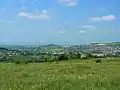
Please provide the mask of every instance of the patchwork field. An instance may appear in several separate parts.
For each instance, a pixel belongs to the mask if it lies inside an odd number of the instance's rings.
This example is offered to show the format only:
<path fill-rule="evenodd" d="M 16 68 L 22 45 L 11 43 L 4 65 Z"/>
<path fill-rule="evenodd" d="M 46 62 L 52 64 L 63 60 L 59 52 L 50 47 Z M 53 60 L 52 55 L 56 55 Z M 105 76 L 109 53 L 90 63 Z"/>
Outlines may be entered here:
<path fill-rule="evenodd" d="M 108 59 L 100 59 L 103 61 L 100 63 L 96 63 L 95 61 L 91 60 L 77 60 L 65 61 L 57 63 L 42 63 L 24 64 L 5 63 L 0 63 L 0 90 L 120 90 L 120 59 L 118 58 L 112 58 Z"/>

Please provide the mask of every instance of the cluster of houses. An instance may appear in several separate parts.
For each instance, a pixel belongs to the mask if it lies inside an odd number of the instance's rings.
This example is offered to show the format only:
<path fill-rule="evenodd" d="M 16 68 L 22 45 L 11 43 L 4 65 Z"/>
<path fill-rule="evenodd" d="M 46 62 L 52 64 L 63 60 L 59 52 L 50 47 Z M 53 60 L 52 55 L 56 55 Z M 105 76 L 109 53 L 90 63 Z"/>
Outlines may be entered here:
<path fill-rule="evenodd" d="M 5 48 L 2 48 L 1 46 L 0 51 L 0 60 L 6 59 L 5 58 L 5 56 L 9 57 L 13 57 L 14 56 L 28 54 L 41 56 L 39 55 L 58 55 L 65 54 L 70 55 L 70 53 L 75 54 L 76 54 L 80 53 L 81 55 L 81 57 L 86 57 L 86 53 L 88 53 L 94 56 L 103 57 L 119 56 L 120 56 L 120 44 L 116 44 L 110 45 L 112 44 L 108 45 L 110 44 L 104 44 L 100 43 L 102 44 L 97 44 L 81 45 L 71 46 L 67 46 L 61 45 L 63 46 L 55 45 L 57 46 L 53 45 L 43 46 L 35 47 L 31 47 L 27 48 L 27 47 L 22 48 L 18 48 L 14 50 L 9 50 Z"/>

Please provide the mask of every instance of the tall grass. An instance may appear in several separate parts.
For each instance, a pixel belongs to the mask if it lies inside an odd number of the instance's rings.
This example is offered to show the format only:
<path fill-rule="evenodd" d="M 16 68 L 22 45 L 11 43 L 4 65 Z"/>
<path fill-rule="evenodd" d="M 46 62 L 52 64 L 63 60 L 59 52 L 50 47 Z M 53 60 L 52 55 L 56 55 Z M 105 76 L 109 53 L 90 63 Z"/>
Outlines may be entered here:
<path fill-rule="evenodd" d="M 96 62 L 92 60 L 88 60 L 86 64 L 86 60 L 81 60 L 83 61 L 77 60 L 67 61 L 63 61 L 56 64 L 57 63 L 50 63 L 52 64 L 47 63 L 43 63 L 23 64 L 0 63 L 0 90 L 119 90 L 120 88 L 120 71 L 119 73 L 120 67 L 120 59 L 103 59 L 101 63 L 96 63 Z"/>

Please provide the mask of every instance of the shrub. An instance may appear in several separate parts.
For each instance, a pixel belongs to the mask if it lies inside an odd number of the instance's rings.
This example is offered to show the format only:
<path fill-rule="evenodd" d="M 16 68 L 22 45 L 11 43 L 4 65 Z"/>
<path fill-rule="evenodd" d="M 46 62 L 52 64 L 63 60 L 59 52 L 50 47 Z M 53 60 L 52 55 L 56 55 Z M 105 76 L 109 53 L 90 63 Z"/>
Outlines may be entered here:
<path fill-rule="evenodd" d="M 28 61 L 23 62 L 26 64 L 27 64 L 30 62 Z"/>
<path fill-rule="evenodd" d="M 31 63 L 35 62 L 33 60 L 28 60 L 27 62 Z"/>
<path fill-rule="evenodd" d="M 99 59 L 94 62 L 98 63 L 101 63 L 102 61 L 103 60 Z"/>
<path fill-rule="evenodd" d="M 66 55 L 63 54 L 59 56 L 58 59 L 60 61 L 64 60 L 68 60 L 70 58 Z"/>
<path fill-rule="evenodd" d="M 93 54 L 87 53 L 86 57 L 87 55 L 87 58 L 93 58 L 95 56 L 91 55 Z"/>
<path fill-rule="evenodd" d="M 16 60 L 18 61 L 14 61 L 15 64 L 20 64 L 20 61 Z"/>

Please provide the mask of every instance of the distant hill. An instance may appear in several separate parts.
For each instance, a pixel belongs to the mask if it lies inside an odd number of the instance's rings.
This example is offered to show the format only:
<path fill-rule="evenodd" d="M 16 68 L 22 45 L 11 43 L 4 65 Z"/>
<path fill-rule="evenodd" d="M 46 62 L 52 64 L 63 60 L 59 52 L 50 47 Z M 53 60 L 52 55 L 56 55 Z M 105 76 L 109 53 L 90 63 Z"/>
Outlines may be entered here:
<path fill-rule="evenodd" d="M 112 42 L 110 43 L 90 43 L 90 45 L 120 45 L 120 42 Z"/>
<path fill-rule="evenodd" d="M 3 50 L 8 51 L 8 49 L 6 48 L 0 47 L 0 51 Z"/>
<path fill-rule="evenodd" d="M 41 47 L 59 47 L 59 45 L 51 44 L 47 44 L 49 45 L 44 45 Z"/>
<path fill-rule="evenodd" d="M 47 46 L 58 46 L 54 44 L 50 44 L 48 45 L 44 45 Z"/>
<path fill-rule="evenodd" d="M 114 44 L 120 44 L 120 42 L 111 42 Z"/>
<path fill-rule="evenodd" d="M 21 45 L 0 45 L 0 47 L 6 48 L 10 50 L 23 48 L 26 48 L 27 46 L 26 47 Z"/>

